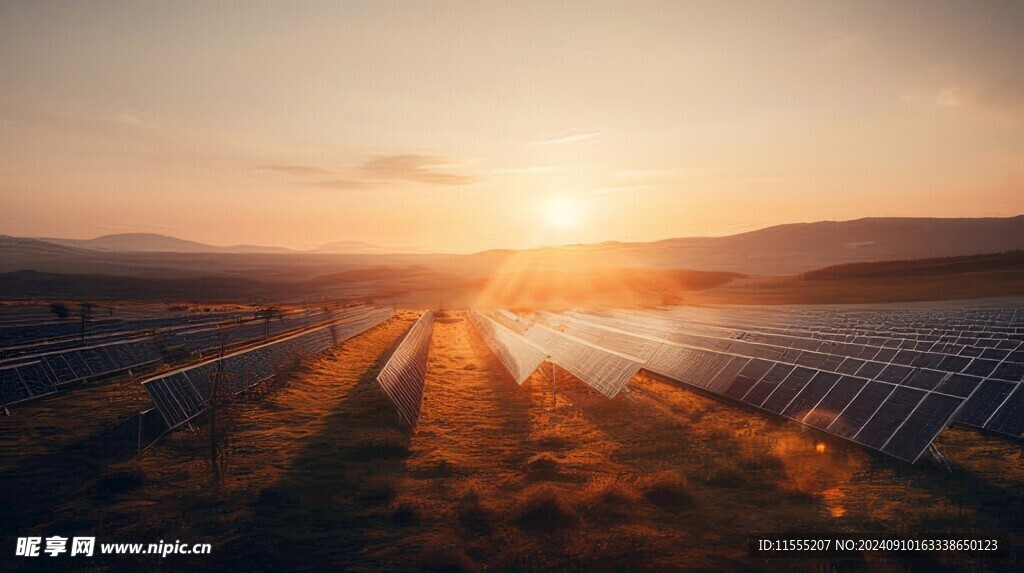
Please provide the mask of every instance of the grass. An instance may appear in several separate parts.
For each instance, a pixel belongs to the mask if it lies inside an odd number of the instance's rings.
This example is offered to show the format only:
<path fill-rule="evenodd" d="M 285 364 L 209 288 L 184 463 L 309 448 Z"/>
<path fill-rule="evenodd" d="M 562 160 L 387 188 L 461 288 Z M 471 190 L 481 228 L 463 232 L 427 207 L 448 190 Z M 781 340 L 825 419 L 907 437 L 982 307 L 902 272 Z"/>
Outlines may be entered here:
<path fill-rule="evenodd" d="M 397 505 L 392 512 L 390 519 L 391 523 L 400 526 L 414 525 L 420 522 L 421 518 L 418 508 L 408 501 Z"/>
<path fill-rule="evenodd" d="M 724 460 L 710 460 L 705 480 L 707 484 L 714 487 L 727 488 L 738 488 L 743 487 L 748 484 L 746 472 L 734 461 L 729 458 Z"/>
<path fill-rule="evenodd" d="M 618 480 L 599 480 L 590 485 L 585 495 L 584 505 L 587 509 L 588 517 L 593 520 L 616 520 L 620 521 L 635 513 L 637 503 L 642 499 L 636 488 L 629 484 Z"/>
<path fill-rule="evenodd" d="M 471 490 L 464 495 L 460 501 L 456 511 L 458 524 L 469 533 L 479 535 L 489 535 L 494 528 L 495 516 L 494 512 L 490 511 L 481 504 L 480 497 L 476 490 Z"/>
<path fill-rule="evenodd" d="M 474 561 L 461 549 L 448 547 L 432 547 L 423 551 L 416 560 L 418 571 L 433 573 L 471 573 L 481 570 Z"/>
<path fill-rule="evenodd" d="M 369 461 L 381 459 L 399 459 L 409 456 L 408 440 L 396 431 L 392 431 L 384 434 L 366 439 L 355 446 L 350 455 L 350 459 L 357 461 Z"/>
<path fill-rule="evenodd" d="M 519 386 L 489 371 L 487 349 L 465 344 L 466 321 L 436 325 L 422 421 L 416 430 L 407 434 L 392 425 L 393 412 L 372 381 L 373 365 L 380 351 L 399 338 L 409 323 L 392 323 L 366 342 L 356 339 L 331 356 L 297 372 L 290 382 L 269 392 L 267 405 L 236 403 L 225 408 L 226 479 L 218 490 L 209 490 L 205 434 L 176 433 L 141 458 L 93 474 L 84 482 L 115 493 L 101 500 L 68 492 L 57 506 L 20 520 L 28 526 L 75 532 L 75 522 L 103 537 L 134 539 L 202 537 L 215 544 L 214 555 L 200 564 L 217 570 L 267 568 L 427 571 L 526 570 L 759 570 L 746 553 L 750 533 L 868 531 L 895 535 L 910 528 L 925 534 L 961 529 L 974 535 L 1007 535 L 1007 542 L 1021 548 L 1022 520 L 1020 446 L 962 430 L 945 431 L 938 447 L 949 456 L 955 472 L 872 457 L 861 448 L 831 444 L 819 452 L 817 435 L 735 406 L 722 404 L 644 374 L 631 381 L 631 393 L 610 402 L 560 371 L 557 412 L 553 410 L 549 383 L 538 376 Z M 1012 558 L 972 559 L 962 570 L 1022 570 Z M 842 564 L 786 562 L 771 565 L 794 571 L 842 570 Z M 881 558 L 872 558 L 871 571 L 906 570 Z M 186 569 L 192 562 L 168 561 L 168 570 Z M 17 492 L 30 492 L 37 485 L 19 481 Z M 921 561 L 921 570 L 941 570 L 936 563 Z M 475 372 L 462 370 L 466 362 L 481 365 Z M 138 569 L 152 564 L 125 561 Z M 858 561 L 849 570 L 866 570 Z"/>
<path fill-rule="evenodd" d="M 693 508 L 695 504 L 695 500 L 685 476 L 676 471 L 668 470 L 656 474 L 642 477 L 637 480 L 637 487 L 648 502 L 666 511 L 677 512 Z"/>
<path fill-rule="evenodd" d="M 575 508 L 575 501 L 571 494 L 546 485 L 528 488 L 517 501 L 513 513 L 513 522 L 521 528 L 537 532 L 550 532 L 576 525 L 580 520 Z"/>
<path fill-rule="evenodd" d="M 533 456 L 527 461 L 526 466 L 527 472 L 530 479 L 536 481 L 548 481 L 556 479 L 559 475 L 560 460 L 549 452 L 542 452 Z"/>
<path fill-rule="evenodd" d="M 94 487 L 96 493 L 112 495 L 125 493 L 139 488 L 143 486 L 145 482 L 145 478 L 141 471 L 134 470 L 127 470 L 105 476 L 98 481 Z"/>

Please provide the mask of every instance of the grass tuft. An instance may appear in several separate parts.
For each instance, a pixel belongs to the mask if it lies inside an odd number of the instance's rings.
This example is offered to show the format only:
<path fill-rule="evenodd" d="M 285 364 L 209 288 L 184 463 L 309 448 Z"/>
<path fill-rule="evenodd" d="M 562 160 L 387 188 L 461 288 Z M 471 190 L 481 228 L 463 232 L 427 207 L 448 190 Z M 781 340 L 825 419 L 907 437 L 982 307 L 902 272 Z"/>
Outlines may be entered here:
<path fill-rule="evenodd" d="M 728 488 L 739 488 L 745 486 L 748 482 L 747 477 L 743 469 L 735 462 L 731 460 L 711 460 L 711 464 L 707 471 L 706 480 L 707 484 L 715 487 Z"/>
<path fill-rule="evenodd" d="M 550 480 L 554 479 L 558 476 L 560 461 L 552 454 L 548 452 L 542 452 L 533 456 L 527 461 L 526 466 L 527 472 L 531 480 Z"/>
<path fill-rule="evenodd" d="M 493 529 L 494 514 L 480 503 L 480 498 L 475 490 L 470 490 L 460 501 L 457 510 L 457 519 L 460 526 L 472 533 L 483 535 L 489 535 Z"/>
<path fill-rule="evenodd" d="M 574 526 L 579 520 L 569 494 L 560 491 L 549 486 L 542 486 L 529 489 L 517 502 L 513 514 L 513 521 L 521 528 L 538 532 L 553 531 Z"/>
<path fill-rule="evenodd" d="M 648 502 L 666 511 L 677 512 L 692 508 L 695 504 L 694 498 L 687 483 L 685 476 L 677 472 L 667 471 L 643 477 L 638 480 L 637 485 L 643 496 Z"/>

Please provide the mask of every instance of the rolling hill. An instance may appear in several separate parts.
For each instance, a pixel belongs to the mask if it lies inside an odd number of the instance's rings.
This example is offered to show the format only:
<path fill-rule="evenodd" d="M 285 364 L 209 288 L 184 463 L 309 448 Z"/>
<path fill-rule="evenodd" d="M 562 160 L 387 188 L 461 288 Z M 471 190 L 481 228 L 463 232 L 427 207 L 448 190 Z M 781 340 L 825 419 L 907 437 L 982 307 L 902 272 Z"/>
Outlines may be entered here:
<path fill-rule="evenodd" d="M 285 253 L 294 251 L 287 248 L 250 245 L 216 246 L 154 233 L 124 233 L 101 236 L 93 239 L 38 238 L 37 240 L 64 246 L 93 250 L 117 252 L 166 252 L 189 253 Z"/>
<path fill-rule="evenodd" d="M 830 221 L 782 225 L 725 237 L 676 238 L 644 243 L 612 242 L 521 250 L 492 250 L 469 255 L 398 253 L 363 243 L 345 241 L 326 245 L 312 251 L 295 251 L 274 247 L 217 247 L 171 237 L 143 234 L 116 235 L 85 241 L 57 239 L 39 240 L 0 236 L 0 272 L 27 270 L 62 273 L 141 275 L 212 274 L 242 274 L 248 277 L 286 275 L 296 279 L 369 267 L 425 265 L 435 269 L 475 277 L 518 270 L 553 271 L 607 267 L 674 269 L 735 272 L 751 275 L 793 275 L 830 266 L 854 263 L 953 257 L 1024 250 L 1024 216 L 1006 218 L 950 219 L 920 218 L 871 218 L 840 222 Z"/>
<path fill-rule="evenodd" d="M 782 225 L 730 236 L 702 238 L 678 238 L 646 243 L 609 243 L 566 247 L 576 253 L 598 253 L 602 258 L 628 265 L 729 271 L 768 275 L 796 274 L 828 266 L 847 263 L 951 257 L 1003 252 L 1024 249 L 1024 216 L 1007 218 L 946 219 L 924 218 L 868 218 L 842 222 L 825 221 Z"/>

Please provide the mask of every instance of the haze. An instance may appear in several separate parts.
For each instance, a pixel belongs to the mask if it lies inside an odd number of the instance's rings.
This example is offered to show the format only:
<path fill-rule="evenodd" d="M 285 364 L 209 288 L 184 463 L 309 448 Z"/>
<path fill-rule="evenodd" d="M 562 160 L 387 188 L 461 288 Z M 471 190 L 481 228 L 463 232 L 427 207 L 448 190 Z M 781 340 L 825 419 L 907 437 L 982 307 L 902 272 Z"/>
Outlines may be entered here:
<path fill-rule="evenodd" d="M 558 243 L 730 234 L 780 223 L 879 216 L 982 217 L 1024 213 L 1024 65 L 1024 5 L 1013 2 L 751 2 L 747 3 L 651 2 L 166 2 L 55 3 L 34 1 L 0 3 L 0 234 L 81 238 L 120 232 L 157 232 L 214 244 L 267 244 L 301 248 L 342 239 L 449 252 Z"/>

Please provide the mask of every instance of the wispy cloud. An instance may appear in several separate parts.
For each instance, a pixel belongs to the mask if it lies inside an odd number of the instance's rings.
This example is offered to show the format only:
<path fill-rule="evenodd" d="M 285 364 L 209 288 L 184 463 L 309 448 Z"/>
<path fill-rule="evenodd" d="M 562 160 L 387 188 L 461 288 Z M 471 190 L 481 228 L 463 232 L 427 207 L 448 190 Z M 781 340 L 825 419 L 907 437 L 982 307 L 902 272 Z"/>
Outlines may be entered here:
<path fill-rule="evenodd" d="M 430 185 L 466 185 L 478 182 L 481 178 L 474 174 L 461 173 L 456 170 L 465 163 L 437 156 L 416 154 L 399 154 L 377 157 L 353 166 L 338 168 L 300 164 L 265 164 L 254 167 L 259 171 L 306 179 L 305 183 L 315 187 L 338 190 L 362 190 L 389 183 L 410 183 Z"/>
<path fill-rule="evenodd" d="M 267 164 L 255 166 L 255 169 L 259 171 L 278 173 L 286 175 L 299 176 L 319 176 L 337 174 L 337 170 L 317 166 L 293 164 Z"/>
<path fill-rule="evenodd" d="M 331 190 L 344 191 L 355 191 L 368 189 L 378 185 L 373 182 L 348 179 L 329 179 L 325 180 L 308 181 L 307 184 L 312 187 Z"/>
<path fill-rule="evenodd" d="M 358 167 L 357 171 L 363 174 L 364 178 L 370 180 L 396 182 L 400 181 L 441 185 L 466 185 L 478 181 L 478 177 L 450 172 L 450 169 L 459 164 L 439 157 L 425 155 L 406 154 L 380 157 L 366 162 Z"/>
<path fill-rule="evenodd" d="M 641 168 L 639 169 L 620 169 L 612 171 L 603 184 L 590 189 L 587 194 L 594 197 L 655 190 L 677 179 L 683 174 L 676 168 Z"/>
<path fill-rule="evenodd" d="M 112 121 L 121 125 L 137 128 L 157 130 L 163 128 L 160 124 L 145 118 L 143 114 L 133 111 L 121 111 L 115 115 Z"/>
<path fill-rule="evenodd" d="M 537 165 L 535 166 L 513 167 L 497 168 L 491 169 L 489 173 L 496 176 L 513 175 L 524 175 L 548 173 L 557 171 L 559 168 L 555 166 L 545 165 Z"/>
<path fill-rule="evenodd" d="M 544 139 L 537 142 L 538 145 L 560 145 L 576 143 L 597 138 L 601 136 L 602 132 L 582 132 L 575 130 L 552 135 Z"/>

